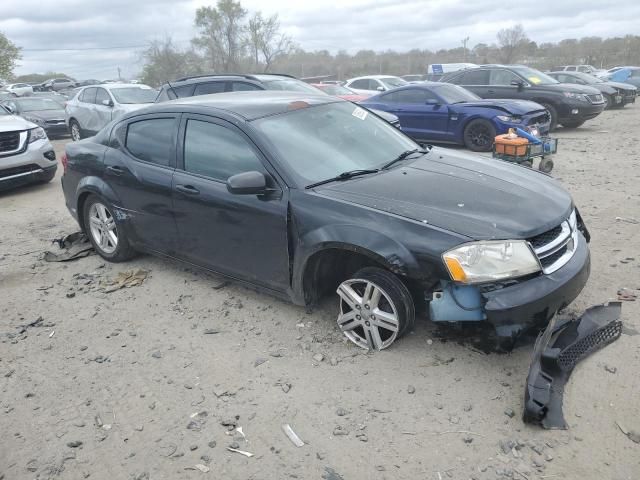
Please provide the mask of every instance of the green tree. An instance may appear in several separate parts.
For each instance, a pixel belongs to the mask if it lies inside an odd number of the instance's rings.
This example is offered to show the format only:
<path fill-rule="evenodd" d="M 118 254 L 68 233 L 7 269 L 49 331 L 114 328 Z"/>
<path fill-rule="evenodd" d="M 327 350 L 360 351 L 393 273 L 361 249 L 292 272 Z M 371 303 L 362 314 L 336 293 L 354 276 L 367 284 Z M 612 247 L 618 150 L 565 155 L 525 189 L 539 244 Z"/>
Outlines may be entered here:
<path fill-rule="evenodd" d="M 0 78 L 3 78 L 7 79 L 12 77 L 14 68 L 17 66 L 17 62 L 21 57 L 20 48 L 18 47 L 12 42 L 0 31 Z"/>
<path fill-rule="evenodd" d="M 230 72 L 239 69 L 244 52 L 246 43 L 245 34 L 246 27 L 243 22 L 247 14 L 247 10 L 242 7 L 239 1 L 229 0 L 218 0 L 216 7 L 207 6 L 198 8 L 196 12 L 195 25 L 199 30 L 200 35 L 192 40 L 193 46 L 205 52 L 205 57 L 209 62 L 210 66 L 216 71 Z"/>

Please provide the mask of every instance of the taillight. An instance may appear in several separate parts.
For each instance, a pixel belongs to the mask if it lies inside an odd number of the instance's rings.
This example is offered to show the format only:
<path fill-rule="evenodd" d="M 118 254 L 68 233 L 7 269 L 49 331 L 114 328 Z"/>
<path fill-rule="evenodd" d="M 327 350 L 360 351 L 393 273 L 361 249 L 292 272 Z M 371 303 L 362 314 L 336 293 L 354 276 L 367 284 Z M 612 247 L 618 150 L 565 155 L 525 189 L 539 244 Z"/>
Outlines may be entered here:
<path fill-rule="evenodd" d="M 68 165 L 68 158 L 66 152 L 62 154 L 61 159 L 61 163 L 63 167 L 64 172 L 66 173 Z"/>

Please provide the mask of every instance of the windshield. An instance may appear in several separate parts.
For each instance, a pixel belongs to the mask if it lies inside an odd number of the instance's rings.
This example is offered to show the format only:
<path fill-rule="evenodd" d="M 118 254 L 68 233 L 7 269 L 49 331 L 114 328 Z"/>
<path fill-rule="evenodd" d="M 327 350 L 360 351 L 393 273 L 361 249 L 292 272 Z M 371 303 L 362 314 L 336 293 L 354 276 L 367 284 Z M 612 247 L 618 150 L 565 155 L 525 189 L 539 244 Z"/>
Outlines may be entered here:
<path fill-rule="evenodd" d="M 556 84 L 560 82 L 551 77 L 543 73 L 538 70 L 527 67 L 512 67 L 513 72 L 514 71 L 526 79 L 530 83 L 533 85 L 539 85 Z"/>
<path fill-rule="evenodd" d="M 263 82 L 267 90 L 294 91 L 307 93 L 316 94 L 316 95 L 322 93 L 318 89 L 304 82 L 298 80 L 292 79 L 279 79 L 275 80 Z"/>
<path fill-rule="evenodd" d="M 254 122 L 257 129 L 264 134 L 273 146 L 284 165 L 303 186 L 335 176 L 349 170 L 379 168 L 395 158 L 403 152 L 420 147 L 391 125 L 360 107 L 348 102 L 338 102 L 305 108 L 279 115 L 267 117 Z"/>
<path fill-rule="evenodd" d="M 339 85 L 324 84 L 317 88 L 319 88 L 327 94 L 336 96 L 341 95 L 356 95 L 354 91 L 349 90 L 349 89 Z"/>
<path fill-rule="evenodd" d="M 602 83 L 604 81 L 589 74 L 578 72 L 576 73 L 575 72 L 575 77 L 576 77 L 584 81 L 585 83 L 590 84 Z"/>
<path fill-rule="evenodd" d="M 457 85 L 449 84 L 445 84 L 433 87 L 435 93 L 443 99 L 445 103 L 450 104 L 474 101 L 480 100 L 480 97 L 466 89 Z"/>
<path fill-rule="evenodd" d="M 156 97 L 158 92 L 150 88 L 136 87 L 127 87 L 123 88 L 114 88 L 109 90 L 119 104 L 131 104 L 154 103 Z"/>
<path fill-rule="evenodd" d="M 55 110 L 60 110 L 61 106 L 53 100 L 46 98 L 23 98 L 18 100 L 14 100 L 20 112 L 38 111 Z"/>
<path fill-rule="evenodd" d="M 408 85 L 408 82 L 400 78 L 392 77 L 388 77 L 379 79 L 386 87 L 391 88 L 389 89 L 396 88 L 402 86 Z"/>

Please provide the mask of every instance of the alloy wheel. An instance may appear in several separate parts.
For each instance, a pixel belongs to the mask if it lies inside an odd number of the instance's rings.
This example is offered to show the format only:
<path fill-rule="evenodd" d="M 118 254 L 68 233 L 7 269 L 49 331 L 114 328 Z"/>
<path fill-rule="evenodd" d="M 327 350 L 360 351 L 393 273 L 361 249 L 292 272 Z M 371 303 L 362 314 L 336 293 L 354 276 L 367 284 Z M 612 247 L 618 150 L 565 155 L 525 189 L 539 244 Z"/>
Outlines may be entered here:
<path fill-rule="evenodd" d="M 467 133 L 468 137 L 471 141 L 472 144 L 478 147 L 485 147 L 490 144 L 492 140 L 490 136 L 489 130 L 486 126 L 479 124 L 472 127 Z"/>
<path fill-rule="evenodd" d="M 337 320 L 338 326 L 349 340 L 362 348 L 372 350 L 381 350 L 390 346 L 398 336 L 400 325 L 398 313 L 389 295 L 381 288 L 373 282 L 362 279 L 351 279 L 341 283 L 337 290 L 340 300 L 340 313 Z"/>
<path fill-rule="evenodd" d="M 71 136 L 73 141 L 79 141 L 81 138 L 80 128 L 78 124 L 74 122 L 71 125 Z"/>
<path fill-rule="evenodd" d="M 95 244 L 106 254 L 112 254 L 117 249 L 118 243 L 118 236 L 117 227 L 113 216 L 106 206 L 101 203 L 97 202 L 90 206 L 89 215 L 90 231 Z"/>

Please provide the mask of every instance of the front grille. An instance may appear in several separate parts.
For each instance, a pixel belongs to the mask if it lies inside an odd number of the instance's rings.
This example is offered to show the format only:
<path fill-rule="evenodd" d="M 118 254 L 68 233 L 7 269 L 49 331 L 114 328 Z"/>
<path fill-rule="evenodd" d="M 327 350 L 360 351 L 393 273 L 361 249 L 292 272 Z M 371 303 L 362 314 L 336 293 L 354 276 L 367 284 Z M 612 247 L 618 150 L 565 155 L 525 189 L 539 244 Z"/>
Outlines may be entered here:
<path fill-rule="evenodd" d="M 564 221 L 559 225 L 550 230 L 529 239 L 528 240 L 540 262 L 543 272 L 547 274 L 552 273 L 566 264 L 572 257 L 578 245 L 578 239 L 577 218 L 574 210 L 568 219 Z"/>
<path fill-rule="evenodd" d="M 48 125 L 60 125 L 65 123 L 64 119 L 59 119 L 57 120 L 47 120 L 46 123 Z"/>
<path fill-rule="evenodd" d="M 25 165 L 17 167 L 9 168 L 0 170 L 0 179 L 6 178 L 11 176 L 29 172 L 41 170 L 39 166 L 35 164 L 28 164 L 30 165 Z"/>
<path fill-rule="evenodd" d="M 550 116 L 547 112 L 543 114 L 539 115 L 531 119 L 531 124 L 545 124 L 549 122 L 550 120 Z"/>
<path fill-rule="evenodd" d="M 8 152 L 13 151 L 18 149 L 20 145 L 20 131 L 11 131 L 9 132 L 0 132 L 0 152 Z"/>
<path fill-rule="evenodd" d="M 600 94 L 593 94 L 591 95 L 587 95 L 587 97 L 591 102 L 592 103 L 599 103 L 603 102 L 603 96 Z"/>

